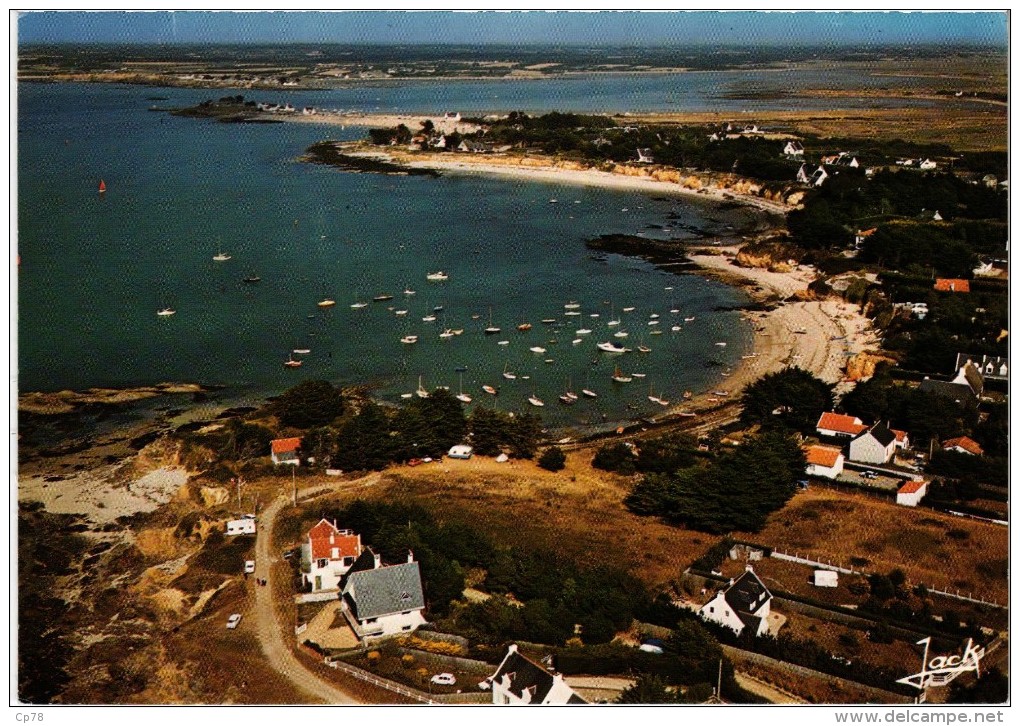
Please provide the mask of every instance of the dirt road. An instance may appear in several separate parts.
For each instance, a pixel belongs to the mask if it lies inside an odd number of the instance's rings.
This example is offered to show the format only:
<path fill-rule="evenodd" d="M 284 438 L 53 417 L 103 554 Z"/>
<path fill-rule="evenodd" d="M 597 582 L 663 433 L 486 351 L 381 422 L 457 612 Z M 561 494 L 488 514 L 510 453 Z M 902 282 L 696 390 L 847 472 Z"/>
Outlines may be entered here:
<path fill-rule="evenodd" d="M 363 703 L 355 694 L 344 691 L 333 685 L 325 682 L 301 664 L 292 653 L 285 642 L 281 627 L 275 616 L 272 595 L 273 591 L 272 556 L 270 541 L 275 519 L 280 510 L 288 501 L 285 496 L 280 496 L 261 513 L 256 544 L 256 560 L 260 576 L 264 576 L 268 581 L 266 586 L 256 588 L 256 602 L 255 606 L 256 630 L 264 652 L 271 666 L 296 686 L 324 703 L 335 704 L 356 704 Z"/>
<path fill-rule="evenodd" d="M 807 702 L 792 695 L 784 691 L 779 690 L 773 687 L 769 684 L 748 674 L 739 672 L 735 672 L 734 676 L 737 682 L 742 688 L 763 698 L 774 704 L 803 704 Z"/>

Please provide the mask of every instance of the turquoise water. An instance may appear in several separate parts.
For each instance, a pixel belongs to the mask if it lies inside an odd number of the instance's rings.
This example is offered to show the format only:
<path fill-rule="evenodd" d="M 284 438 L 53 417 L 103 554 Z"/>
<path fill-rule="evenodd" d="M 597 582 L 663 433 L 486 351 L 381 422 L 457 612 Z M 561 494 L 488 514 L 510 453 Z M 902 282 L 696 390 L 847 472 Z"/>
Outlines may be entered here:
<path fill-rule="evenodd" d="M 463 366 L 463 389 L 476 399 L 510 410 L 532 410 L 525 399 L 534 394 L 547 403 L 540 413 L 552 425 L 622 421 L 663 411 L 647 399 L 650 389 L 673 401 L 686 389 L 701 391 L 718 385 L 720 371 L 736 363 L 751 341 L 750 330 L 736 312 L 715 309 L 747 302 L 742 293 L 714 281 L 665 273 L 642 261 L 611 255 L 595 260 L 583 241 L 607 233 L 683 236 L 683 225 L 720 232 L 749 214 L 681 200 L 555 184 L 523 183 L 479 176 L 399 177 L 347 173 L 294 160 L 309 144 L 326 136 L 357 138 L 363 131 L 297 124 L 224 125 L 148 112 L 150 94 L 173 96 L 173 103 L 195 102 L 210 92 L 81 85 L 24 85 L 19 88 L 18 185 L 19 388 L 26 391 L 183 381 L 225 385 L 230 400 L 257 400 L 305 378 L 322 377 L 343 385 L 370 384 L 381 399 L 398 402 L 419 383 L 458 390 Z M 651 353 L 610 356 L 597 352 L 594 344 L 606 341 L 653 348 Z M 569 386 L 594 389 L 600 396 L 566 408 L 556 399 Z M 622 385 L 609 381 L 615 364 L 648 377 Z M 283 367 L 293 348 L 311 348 L 300 369 Z M 351 303 L 390 293 L 395 299 L 352 310 Z M 446 283 L 427 282 L 426 274 L 441 269 L 451 276 Z M 461 336 L 439 339 L 444 326 L 464 330 Z M 568 301 L 579 302 L 581 316 L 565 316 Z M 500 387 L 497 399 L 481 391 L 483 384 Z M 490 313 L 501 334 L 486 336 Z M 421 336 L 414 346 L 399 342 L 407 333 Z M 161 319 L 155 311 L 170 305 L 177 313 Z M 233 257 L 225 263 L 211 260 L 220 249 Z M 338 302 L 328 310 L 316 306 L 326 296 Z M 256 286 L 240 282 L 251 274 L 263 278 Z M 505 367 L 519 375 L 512 383 L 501 376 Z M 605 325 L 614 313 L 623 321 L 618 328 Z M 534 328 L 523 334 L 515 326 L 527 320 Z M 101 177 L 109 188 L 103 197 L 96 192 Z M 421 320 L 439 305 L 436 322 Z"/>

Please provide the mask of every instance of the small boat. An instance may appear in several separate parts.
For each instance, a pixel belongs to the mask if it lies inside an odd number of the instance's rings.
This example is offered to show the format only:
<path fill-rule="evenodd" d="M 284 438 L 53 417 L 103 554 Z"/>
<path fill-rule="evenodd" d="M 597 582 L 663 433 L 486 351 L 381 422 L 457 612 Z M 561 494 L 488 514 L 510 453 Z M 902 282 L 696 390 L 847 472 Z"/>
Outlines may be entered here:
<path fill-rule="evenodd" d="M 572 301 L 564 305 L 564 308 L 568 310 L 574 310 L 580 308 L 580 304 L 574 301 Z"/>
<path fill-rule="evenodd" d="M 672 332 L 677 332 L 681 331 L 681 326 L 672 326 L 671 329 Z"/>
<path fill-rule="evenodd" d="M 672 286 L 665 286 L 664 289 L 666 291 L 670 291 L 674 289 Z"/>
<path fill-rule="evenodd" d="M 728 343 L 724 342 L 716 342 L 714 345 L 721 347 L 726 347 Z"/>
<path fill-rule="evenodd" d="M 416 294 L 415 290 L 409 288 L 405 288 L 403 292 L 404 296 L 411 296 Z"/>
<path fill-rule="evenodd" d="M 400 310 L 396 310 L 394 314 L 397 316 L 402 316 L 407 315 L 409 311 L 406 309 L 402 309 Z"/>
<path fill-rule="evenodd" d="M 220 251 L 217 255 L 213 256 L 212 260 L 219 262 L 223 262 L 232 259 L 232 257 L 224 252 Z"/>
<path fill-rule="evenodd" d="M 752 353 L 750 354 L 746 354 L 741 356 L 742 359 L 753 359 L 758 357 L 758 353 Z"/>
<path fill-rule="evenodd" d="M 711 392 L 713 393 L 711 394 L 718 396 L 725 397 L 729 395 L 729 392 L 725 390 L 716 390 Z"/>
<path fill-rule="evenodd" d="M 613 382 L 624 383 L 632 381 L 632 377 L 624 375 L 618 366 L 616 366 L 612 378 Z"/>
<path fill-rule="evenodd" d="M 565 405 L 572 405 L 578 401 L 576 395 L 572 397 L 566 394 L 563 394 L 558 397 L 561 403 Z"/>
<path fill-rule="evenodd" d="M 515 373 L 508 371 L 508 361 L 505 365 L 502 375 L 505 379 L 509 380 L 513 380 L 517 377 Z"/>
<path fill-rule="evenodd" d="M 522 375 L 519 377 L 523 380 L 530 380 L 530 375 Z"/>
<path fill-rule="evenodd" d="M 335 306 L 336 304 L 335 300 L 327 298 L 317 303 L 318 306 L 323 308 Z"/>
<path fill-rule="evenodd" d="M 649 315 L 650 320 L 651 319 L 657 319 L 661 316 L 659 314 L 653 313 Z"/>
<path fill-rule="evenodd" d="M 532 325 L 531 324 L 526 322 L 526 323 L 519 324 L 517 327 L 518 330 L 524 332 L 532 329 Z"/>
<path fill-rule="evenodd" d="M 443 311 L 444 307 L 443 305 L 436 305 L 438 306 L 434 306 L 433 311 L 435 312 L 439 312 Z"/>
<path fill-rule="evenodd" d="M 669 402 L 665 400 L 660 397 L 654 395 L 652 386 L 650 383 L 649 391 L 648 400 L 655 403 L 665 406 L 669 405 Z"/>
<path fill-rule="evenodd" d="M 642 343 L 640 344 L 639 344 L 637 348 L 638 352 L 645 354 L 652 352 L 650 348 Z"/>
<path fill-rule="evenodd" d="M 408 335 L 401 338 L 400 342 L 404 344 L 413 344 L 418 342 L 418 335 Z"/>
<path fill-rule="evenodd" d="M 682 398 L 685 400 L 689 400 L 693 397 L 693 393 L 689 390 L 684 390 Z"/>
<path fill-rule="evenodd" d="M 601 351 L 609 353 L 623 353 L 628 352 L 628 349 L 610 342 L 598 343 L 597 348 Z"/>
<path fill-rule="evenodd" d="M 495 326 L 492 321 L 492 310 L 490 306 L 489 325 L 483 330 L 486 335 L 498 334 L 496 333 L 502 332 L 500 328 Z"/>
<path fill-rule="evenodd" d="M 692 322 L 696 320 L 695 316 L 684 317 L 684 322 Z"/>
<path fill-rule="evenodd" d="M 463 393 L 463 376 L 461 372 L 460 378 L 459 393 L 455 397 L 459 400 L 464 403 L 471 403 L 472 399 L 470 395 Z"/>
<path fill-rule="evenodd" d="M 584 341 L 580 338 L 574 338 L 576 339 L 572 340 L 572 344 L 575 345 L 581 344 Z"/>
<path fill-rule="evenodd" d="M 381 294 L 373 297 L 373 302 L 380 302 L 392 300 L 394 296 L 387 294 Z"/>
<path fill-rule="evenodd" d="M 567 311 L 563 314 L 566 316 L 579 316 L 582 314 L 578 311 L 572 310 L 571 311 Z"/>
<path fill-rule="evenodd" d="M 647 324 L 650 326 L 655 326 L 660 324 L 660 320 L 649 320 Z"/>
<path fill-rule="evenodd" d="M 449 278 L 448 274 L 442 271 L 438 271 L 433 273 L 428 273 L 425 278 L 430 281 L 445 281 Z"/>
<path fill-rule="evenodd" d="M 478 314 L 473 314 L 470 316 L 472 320 L 476 320 L 480 319 L 481 316 Z"/>
<path fill-rule="evenodd" d="M 414 394 L 412 393 L 404 393 L 400 394 L 400 399 L 408 399 L 412 398 Z"/>
<path fill-rule="evenodd" d="M 255 275 L 251 275 L 242 279 L 242 283 L 251 284 L 257 283 L 261 281 L 261 277 Z"/>
<path fill-rule="evenodd" d="M 676 308 L 674 308 L 669 310 L 671 314 L 676 314 L 680 313 L 680 309 Z"/>
<path fill-rule="evenodd" d="M 558 200 L 554 198 L 549 199 L 549 204 L 553 204 L 558 202 Z"/>
<path fill-rule="evenodd" d="M 592 329 L 582 328 L 575 331 L 576 335 L 586 335 L 592 333 Z"/>
<path fill-rule="evenodd" d="M 353 309 L 359 309 L 364 308 L 368 306 L 368 303 L 364 302 L 356 302 L 352 304 L 349 306 Z"/>
<path fill-rule="evenodd" d="M 437 319 L 435 315 L 431 314 L 430 315 L 424 316 L 422 319 L 423 322 L 433 322 Z"/>
<path fill-rule="evenodd" d="M 450 331 L 453 335 L 458 336 L 463 334 L 464 333 L 464 329 L 450 329 Z"/>
<path fill-rule="evenodd" d="M 572 385 L 572 381 L 570 377 L 568 377 L 568 385 L 566 390 L 563 395 L 559 396 L 560 400 L 569 405 L 577 401 L 579 398 L 577 394 L 573 392 Z"/>
<path fill-rule="evenodd" d="M 622 323 L 619 319 L 613 319 L 607 322 L 607 326 L 611 327 L 618 326 Z"/>
<path fill-rule="evenodd" d="M 681 417 L 694 417 L 698 414 L 691 412 L 686 411 L 682 411 L 677 413 L 677 415 Z"/>
<path fill-rule="evenodd" d="M 557 321 L 554 319 L 543 319 L 542 318 L 541 323 L 546 324 L 546 325 L 555 323 Z"/>
<path fill-rule="evenodd" d="M 419 382 L 418 387 L 416 391 L 416 395 L 420 398 L 429 398 L 429 392 L 425 389 L 423 385 L 422 376 L 419 376 Z"/>
<path fill-rule="evenodd" d="M 663 335 L 662 330 L 658 329 L 657 329 L 650 331 L 650 335 Z"/>
<path fill-rule="evenodd" d="M 498 341 L 496 345 L 507 346 L 509 345 L 509 341 L 508 340 L 504 340 L 502 341 Z"/>
<path fill-rule="evenodd" d="M 493 387 L 489 385 L 483 385 L 482 390 L 487 393 L 493 395 L 497 395 L 497 390 Z"/>
<path fill-rule="evenodd" d="M 307 348 L 296 348 L 291 351 L 295 354 L 302 355 L 308 354 L 312 351 Z"/>
<path fill-rule="evenodd" d="M 164 317 L 168 317 L 173 315 L 177 312 L 173 309 L 168 307 L 162 309 L 157 312 L 157 316 Z"/>
<path fill-rule="evenodd" d="M 589 315 L 590 318 L 596 319 L 600 317 L 600 314 L 596 313 L 594 313 Z"/>
<path fill-rule="evenodd" d="M 455 372 L 462 373 L 467 371 L 469 367 L 465 366 L 457 366 L 459 367 L 455 368 Z"/>
<path fill-rule="evenodd" d="M 538 346 L 533 346 L 528 349 L 532 352 L 541 354 L 546 352 L 546 349 Z"/>
<path fill-rule="evenodd" d="M 543 401 L 536 397 L 538 396 L 534 395 L 528 397 L 528 402 L 532 405 L 538 407 L 542 407 L 545 405 Z"/>
<path fill-rule="evenodd" d="M 585 396 L 593 399 L 598 397 L 596 393 L 589 389 L 582 389 L 581 393 Z"/>
<path fill-rule="evenodd" d="M 629 336 L 629 333 L 626 331 L 619 331 L 615 333 L 614 332 L 614 337 L 621 338 L 625 338 Z"/>
<path fill-rule="evenodd" d="M 554 359 L 545 359 L 544 362 L 546 364 L 551 364 L 555 362 Z"/>
<path fill-rule="evenodd" d="M 293 359 L 292 355 L 288 357 L 288 361 L 285 361 L 283 365 L 287 367 L 291 367 L 294 368 L 302 366 L 302 361 Z"/>
<path fill-rule="evenodd" d="M 99 183 L 98 189 L 98 193 L 103 195 L 106 191 L 106 186 L 105 181 L 101 179 Z"/>
<path fill-rule="evenodd" d="M 456 334 L 450 329 L 446 329 L 438 336 L 442 339 L 447 339 L 452 337 Z"/>
<path fill-rule="evenodd" d="M 636 378 L 645 378 L 647 374 L 643 373 L 632 373 L 631 375 Z"/>
<path fill-rule="evenodd" d="M 635 310 L 636 308 L 632 306 L 630 307 L 626 307 L 622 308 L 623 313 L 624 312 L 631 312 Z"/>

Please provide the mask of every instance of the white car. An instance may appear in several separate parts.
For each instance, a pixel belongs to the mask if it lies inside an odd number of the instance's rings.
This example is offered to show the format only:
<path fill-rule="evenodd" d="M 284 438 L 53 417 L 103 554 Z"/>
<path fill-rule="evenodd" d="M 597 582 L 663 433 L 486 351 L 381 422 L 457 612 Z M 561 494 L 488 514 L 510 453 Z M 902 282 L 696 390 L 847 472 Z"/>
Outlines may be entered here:
<path fill-rule="evenodd" d="M 431 679 L 431 683 L 438 685 L 456 685 L 456 679 L 454 675 L 450 673 L 442 673 L 433 676 Z"/>
<path fill-rule="evenodd" d="M 241 614 L 235 613 L 230 615 L 227 621 L 226 626 L 227 629 L 236 629 L 241 619 Z"/>
<path fill-rule="evenodd" d="M 256 565 L 255 561 L 250 560 L 245 562 L 244 567 L 244 574 L 251 574 L 255 573 Z"/>

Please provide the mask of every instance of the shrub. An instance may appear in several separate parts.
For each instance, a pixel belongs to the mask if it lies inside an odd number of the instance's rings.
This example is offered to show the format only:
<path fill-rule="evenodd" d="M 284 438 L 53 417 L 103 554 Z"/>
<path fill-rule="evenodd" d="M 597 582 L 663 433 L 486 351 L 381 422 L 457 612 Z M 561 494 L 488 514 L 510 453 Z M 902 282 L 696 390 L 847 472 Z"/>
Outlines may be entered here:
<path fill-rule="evenodd" d="M 562 450 L 556 446 L 552 446 L 545 450 L 540 457 L 538 461 L 539 466 L 547 470 L 554 472 L 562 470 L 565 467 L 566 457 Z"/>

